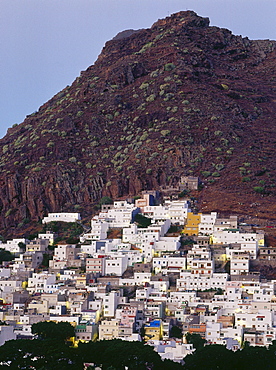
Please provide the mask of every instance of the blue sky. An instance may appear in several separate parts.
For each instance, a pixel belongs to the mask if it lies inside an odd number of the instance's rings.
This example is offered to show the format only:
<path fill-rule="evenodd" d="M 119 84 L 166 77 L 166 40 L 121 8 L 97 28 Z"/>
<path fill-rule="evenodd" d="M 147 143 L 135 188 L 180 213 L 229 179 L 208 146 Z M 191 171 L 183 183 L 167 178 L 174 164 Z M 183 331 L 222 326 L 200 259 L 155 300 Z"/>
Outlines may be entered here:
<path fill-rule="evenodd" d="M 35 111 L 55 94 L 66 86 L 71 84 L 78 75 L 95 61 L 106 41 L 112 38 L 119 32 L 126 29 L 148 28 L 158 19 L 181 10 L 195 10 L 200 16 L 209 17 L 211 25 L 230 29 L 234 34 L 247 36 L 251 39 L 276 39 L 276 29 L 275 24 L 276 0 L 94 0 L 0 0 L 0 137 L 4 136 L 8 128 L 15 123 L 21 123 L 27 115 Z"/>

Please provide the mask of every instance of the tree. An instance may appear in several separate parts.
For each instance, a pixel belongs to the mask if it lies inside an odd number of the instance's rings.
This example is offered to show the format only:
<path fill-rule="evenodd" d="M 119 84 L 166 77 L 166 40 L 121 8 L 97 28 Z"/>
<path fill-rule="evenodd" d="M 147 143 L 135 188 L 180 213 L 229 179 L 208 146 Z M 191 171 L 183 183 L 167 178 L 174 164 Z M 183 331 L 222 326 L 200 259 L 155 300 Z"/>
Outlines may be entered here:
<path fill-rule="evenodd" d="M 183 191 L 178 194 L 178 198 L 182 198 L 187 196 L 188 195 L 190 191 L 188 189 L 184 189 Z"/>
<path fill-rule="evenodd" d="M 244 349 L 235 352 L 228 350 L 225 346 L 216 344 L 211 345 L 207 345 L 198 349 L 192 355 L 187 355 L 184 359 L 184 369 L 188 370 L 197 369 L 211 370 L 215 369 L 224 370 L 231 370 L 258 369 L 262 368 L 268 370 L 276 369 L 276 345 L 272 344 L 267 349 L 266 347 L 245 345 Z"/>
<path fill-rule="evenodd" d="M 203 347 L 206 342 L 205 338 L 204 340 L 199 334 L 192 333 L 194 334 L 187 333 L 186 335 L 186 339 L 189 344 L 193 344 L 193 346 L 196 350 Z"/>
<path fill-rule="evenodd" d="M 262 368 L 267 370 L 268 369 L 276 369 L 276 347 L 272 344 L 268 348 L 261 346 L 250 346 L 248 342 L 246 342 L 244 348 L 240 351 L 235 352 L 235 360 L 239 367 L 236 366 L 236 368 L 245 369 L 258 369 Z"/>
<path fill-rule="evenodd" d="M 10 261 L 14 259 L 15 258 L 13 254 L 6 250 L 2 248 L 0 248 L 0 264 L 2 264 L 4 260 L 5 261 Z"/>
<path fill-rule="evenodd" d="M 216 295 L 223 295 L 223 290 L 221 288 L 217 288 Z"/>
<path fill-rule="evenodd" d="M 48 254 L 44 253 L 43 255 L 43 259 L 41 265 L 45 267 L 49 267 L 49 260 L 53 259 L 51 258 L 53 257 Z"/>
<path fill-rule="evenodd" d="M 101 368 L 105 370 L 112 366 L 117 370 L 124 370 L 126 367 L 133 370 L 154 369 L 163 369 L 163 363 L 160 357 L 151 346 L 145 345 L 141 342 L 133 342 L 123 341 L 119 339 L 114 339 L 112 340 L 107 340 L 95 342 L 81 343 L 79 344 L 80 356 L 83 358 L 84 362 L 92 362 L 97 365 L 101 365 Z"/>
<path fill-rule="evenodd" d="M 144 340 L 145 334 L 145 326 L 143 325 L 140 329 L 140 335 L 142 339 L 143 340 Z"/>
<path fill-rule="evenodd" d="M 26 244 L 22 242 L 19 242 L 18 245 L 21 251 L 24 252 L 26 251 Z"/>
<path fill-rule="evenodd" d="M 183 366 L 179 363 L 175 362 L 171 360 L 166 359 L 162 361 L 162 368 L 161 366 L 160 370 L 162 369 L 167 370 L 183 370 Z"/>
<path fill-rule="evenodd" d="M 139 214 L 139 213 L 135 215 L 134 221 L 137 222 L 138 226 L 138 227 L 147 228 L 150 224 L 151 226 L 151 219 L 146 217 L 141 214 Z"/>
<path fill-rule="evenodd" d="M 192 369 L 199 370 L 197 369 L 211 370 L 216 369 L 225 370 L 240 369 L 240 367 L 235 366 L 234 361 L 235 354 L 231 350 L 227 350 L 225 346 L 216 344 L 214 345 L 208 345 L 204 347 L 201 347 L 192 354 L 185 357 L 184 360 L 185 363 L 184 368 L 188 370 Z"/>
<path fill-rule="evenodd" d="M 48 321 L 42 321 L 44 322 L 39 322 L 32 325 L 32 334 L 36 334 L 39 339 L 55 339 L 59 341 L 64 341 L 69 338 L 74 336 L 75 334 L 73 326 L 70 323 L 66 322 L 60 322 L 56 323 L 52 321 L 46 322 Z"/>
<path fill-rule="evenodd" d="M 12 340 L 5 342 L 5 344 L 0 347 L 0 359 L 1 369 L 22 369 L 45 370 L 66 370 L 70 369 L 75 370 L 83 370 L 83 361 L 78 355 L 77 349 L 69 347 L 60 341 L 51 339 L 42 340 L 36 339 L 31 340 L 27 339 L 20 339 L 18 340 Z"/>
<path fill-rule="evenodd" d="M 113 200 L 109 197 L 107 196 L 103 196 L 100 200 L 100 205 L 104 205 L 113 204 Z"/>
<path fill-rule="evenodd" d="M 173 338 L 179 338 L 179 339 L 183 337 L 182 329 L 178 326 L 172 326 L 171 330 L 170 331 L 170 337 Z"/>

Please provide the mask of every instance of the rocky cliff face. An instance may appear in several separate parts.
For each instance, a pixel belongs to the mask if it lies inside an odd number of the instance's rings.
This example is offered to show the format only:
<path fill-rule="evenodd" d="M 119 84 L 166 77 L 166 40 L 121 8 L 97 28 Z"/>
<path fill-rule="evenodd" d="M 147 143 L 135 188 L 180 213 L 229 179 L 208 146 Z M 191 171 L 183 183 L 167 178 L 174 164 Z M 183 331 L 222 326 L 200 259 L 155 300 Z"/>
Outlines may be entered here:
<path fill-rule="evenodd" d="M 177 182 L 182 174 L 199 176 L 206 186 L 197 196 L 203 211 L 212 209 L 216 210 L 247 213 L 261 217 L 274 217 L 275 175 L 275 41 L 263 40 L 254 41 L 234 35 L 228 30 L 209 26 L 209 19 L 197 16 L 193 11 L 179 13 L 158 21 L 149 29 L 123 32 L 106 44 L 96 62 L 80 75 L 77 79 L 17 126 L 9 129 L 7 134 L 0 142 L 1 157 L 0 192 L 0 232 L 5 235 L 22 233 L 29 221 L 37 221 L 50 211 L 79 211 L 84 216 L 93 212 L 93 206 L 103 194 L 115 198 L 139 193 L 142 189 L 158 188 L 162 185 L 171 185 Z"/>

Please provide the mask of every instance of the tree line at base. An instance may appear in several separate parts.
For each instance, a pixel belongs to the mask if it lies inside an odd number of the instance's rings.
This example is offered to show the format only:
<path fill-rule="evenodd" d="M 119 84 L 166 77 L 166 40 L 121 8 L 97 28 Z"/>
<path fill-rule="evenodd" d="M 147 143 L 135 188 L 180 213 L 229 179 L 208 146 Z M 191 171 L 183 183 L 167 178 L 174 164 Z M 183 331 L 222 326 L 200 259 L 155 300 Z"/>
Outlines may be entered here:
<path fill-rule="evenodd" d="M 21 339 L 8 341 L 0 347 L 0 369 L 65 370 L 65 369 L 84 370 L 84 364 L 89 364 L 86 369 L 91 370 L 98 367 L 104 370 L 163 370 L 188 370 L 192 369 L 201 370 L 234 370 L 259 369 L 274 370 L 276 366 L 276 340 L 268 347 L 251 347 L 246 343 L 243 349 L 235 352 L 228 350 L 223 345 L 204 345 L 206 341 L 195 334 L 189 334 L 187 338 L 188 342 L 192 343 L 196 349 L 194 353 L 185 357 L 183 365 L 169 360 L 162 361 L 158 353 L 154 351 L 153 347 L 139 342 L 130 342 L 117 339 L 83 343 L 81 341 L 76 349 L 68 339 L 74 335 L 74 328 L 68 323 L 40 322 L 32 325 L 32 333 L 36 335 L 36 339 Z"/>

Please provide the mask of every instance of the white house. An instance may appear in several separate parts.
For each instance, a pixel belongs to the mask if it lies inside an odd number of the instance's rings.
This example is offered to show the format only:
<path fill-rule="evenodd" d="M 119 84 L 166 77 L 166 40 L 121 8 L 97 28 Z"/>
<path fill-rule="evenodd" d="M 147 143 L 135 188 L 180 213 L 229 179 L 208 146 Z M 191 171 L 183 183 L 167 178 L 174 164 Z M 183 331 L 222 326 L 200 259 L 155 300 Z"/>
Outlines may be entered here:
<path fill-rule="evenodd" d="M 143 209 L 143 215 L 153 220 L 153 222 L 163 220 L 169 219 L 170 217 L 168 212 L 168 208 L 161 205 L 157 206 L 145 206 Z"/>
<path fill-rule="evenodd" d="M 221 230 L 215 230 L 212 236 L 212 240 L 213 244 L 243 244 L 243 250 L 249 249 L 247 250 L 252 252 L 252 258 L 256 258 L 258 247 L 264 245 L 264 233 L 242 233 L 237 229 L 225 229 Z M 255 247 L 254 242 L 258 242 Z"/>
<path fill-rule="evenodd" d="M 105 275 L 105 262 L 106 258 L 105 256 L 102 256 L 98 257 L 92 257 L 86 258 L 86 273 L 92 273 L 96 274 Z"/>
<path fill-rule="evenodd" d="M 216 289 L 221 288 L 219 289 L 225 290 L 226 283 L 228 279 L 228 274 L 226 273 L 213 273 L 208 276 L 209 275 L 203 275 L 195 276 L 190 273 L 184 273 L 186 274 L 181 274 L 181 276 L 177 281 L 177 288 L 179 291 L 188 290 L 197 290 Z"/>
<path fill-rule="evenodd" d="M 186 257 L 182 256 L 178 256 L 168 255 L 161 257 L 154 257 L 153 260 L 153 269 L 156 274 L 161 272 L 163 273 L 174 272 L 178 272 L 184 270 L 186 267 Z"/>
<path fill-rule="evenodd" d="M 140 288 L 136 290 L 136 300 L 140 301 L 144 301 L 149 298 L 150 293 L 154 291 L 154 288 L 150 286 L 146 287 Z"/>
<path fill-rule="evenodd" d="M 102 303 L 103 301 L 103 316 L 108 318 L 115 317 L 116 310 L 119 303 L 120 293 L 117 291 L 111 291 L 110 293 L 106 294 L 105 295 L 103 298 Z"/>
<path fill-rule="evenodd" d="M 19 246 L 20 243 L 25 244 L 27 243 L 27 239 L 23 238 L 19 238 L 19 239 L 8 240 L 7 243 L 2 243 L 0 240 L 0 248 L 2 248 L 12 253 L 19 253 L 21 250 Z"/>
<path fill-rule="evenodd" d="M 126 255 L 121 255 L 117 254 L 119 255 L 113 255 L 111 258 L 110 256 L 106 259 L 105 260 L 105 274 L 108 275 L 113 275 L 122 276 L 122 275 L 127 268 L 128 264 L 128 259 Z"/>
<path fill-rule="evenodd" d="M 58 290 L 58 286 L 54 284 L 56 283 L 56 275 L 54 274 L 50 274 L 47 272 L 43 272 L 41 273 L 33 273 L 32 278 L 31 276 L 28 280 L 28 291 L 32 293 L 41 293 L 48 292 L 49 288 L 53 287 L 55 285 L 55 290 Z"/>
<path fill-rule="evenodd" d="M 181 244 L 180 241 L 180 237 L 160 237 L 160 239 L 159 240 L 155 242 L 155 251 L 169 251 L 174 252 L 178 250 Z"/>
<path fill-rule="evenodd" d="M 240 275 L 245 274 L 249 272 L 249 254 L 241 251 L 233 251 L 230 263 L 230 275 Z"/>
<path fill-rule="evenodd" d="M 201 219 L 199 224 L 198 227 L 198 234 L 201 235 L 210 235 L 213 233 L 214 229 L 214 225 L 216 221 L 217 216 L 217 212 L 211 212 L 211 214 L 200 214 Z"/>
<path fill-rule="evenodd" d="M 211 259 L 193 259 L 190 265 L 191 274 L 194 276 L 203 276 L 205 275 L 210 277 L 214 271 L 214 261 Z"/>
<path fill-rule="evenodd" d="M 139 213 L 140 209 L 136 207 L 132 204 L 130 204 L 125 201 L 115 201 L 113 205 L 115 207 L 104 212 L 100 212 L 98 218 L 108 223 L 109 228 L 119 228 L 128 227 L 133 221 L 136 214 Z"/>
<path fill-rule="evenodd" d="M 185 222 L 187 218 L 187 214 L 189 210 L 190 212 L 189 206 L 189 202 L 186 200 L 182 201 L 178 200 L 174 200 L 170 201 L 165 201 L 165 206 L 168 207 L 168 211 L 170 220 L 171 220 L 172 224 L 175 224 L 184 225 Z"/>
<path fill-rule="evenodd" d="M 120 279 L 120 285 L 127 285 L 131 286 L 138 285 L 143 285 L 150 282 L 151 274 L 150 272 L 135 272 L 133 278 L 125 278 Z"/>
<path fill-rule="evenodd" d="M 15 278 L 7 278 L 3 279 L 3 277 L 0 281 L 0 290 L 6 292 L 12 292 L 20 290 L 22 286 L 22 281 L 18 279 L 17 281 Z"/>
<path fill-rule="evenodd" d="M 225 229 L 237 229 L 237 224 L 238 224 L 237 220 L 237 216 L 231 215 L 230 214 L 229 218 L 225 218 L 217 217 L 216 221 L 214 225 L 214 231 L 221 231 Z"/>
<path fill-rule="evenodd" d="M 176 292 L 171 291 L 168 300 L 168 302 L 174 303 L 178 303 L 180 305 L 184 305 L 184 306 L 189 302 L 190 302 L 194 300 L 196 296 L 196 292 L 180 291 L 174 291 Z"/>
<path fill-rule="evenodd" d="M 108 222 L 105 221 L 99 218 L 99 216 L 94 216 L 91 221 L 91 229 L 89 233 L 86 233 L 81 236 L 80 241 L 83 242 L 86 240 L 103 240 L 107 238 L 107 233 L 109 226 Z"/>
<path fill-rule="evenodd" d="M 238 327 L 238 326 L 255 329 L 259 331 L 263 331 L 267 329 L 268 327 L 272 327 L 273 325 L 272 316 L 272 312 L 269 310 L 261 310 L 257 313 L 243 312 L 235 312 L 235 326 Z"/>
<path fill-rule="evenodd" d="M 55 234 L 54 233 L 50 231 L 46 231 L 46 233 L 39 233 L 38 236 L 39 239 L 44 239 L 49 241 L 49 245 L 53 245 L 54 241 Z"/>
<path fill-rule="evenodd" d="M 0 276 L 1 280 L 3 278 L 9 278 L 11 274 L 11 269 L 9 268 L 0 268 Z"/>
<path fill-rule="evenodd" d="M 195 350 L 192 344 L 188 344 L 182 343 L 179 340 L 178 342 L 171 340 L 172 341 L 167 341 L 149 340 L 146 344 L 154 346 L 155 351 L 159 354 L 162 360 L 168 359 L 173 361 L 176 362 L 183 363 L 183 358 L 187 356 L 188 354 L 192 354 Z"/>
<path fill-rule="evenodd" d="M 64 212 L 66 213 L 49 213 L 48 216 L 47 216 L 42 219 L 42 223 L 47 223 L 55 221 L 70 222 L 74 222 L 82 220 L 79 213 L 68 213 Z"/>
<path fill-rule="evenodd" d="M 159 240 L 160 236 L 160 229 L 159 227 L 153 228 L 138 228 L 136 224 L 131 224 L 130 227 L 124 228 L 123 231 L 122 241 L 134 244 L 140 243 L 141 241 L 142 240 L 147 239 L 148 241 Z"/>
<path fill-rule="evenodd" d="M 202 246 L 195 244 L 194 244 L 191 250 L 188 251 L 187 256 L 187 267 L 190 268 L 194 259 L 198 259 L 202 260 L 207 259 L 205 260 L 210 260 L 212 257 L 210 248 L 206 246 Z"/>
<path fill-rule="evenodd" d="M 88 244 L 82 244 L 80 250 L 83 253 L 85 253 L 89 255 L 92 255 L 97 252 L 106 245 L 106 241 L 100 241 L 92 240 L 88 242 L 90 243 Z"/>
<path fill-rule="evenodd" d="M 206 323 L 206 336 L 205 338 L 209 344 L 213 344 L 228 345 L 229 347 L 229 341 L 230 337 L 231 339 L 236 341 L 237 342 L 233 343 L 237 348 L 234 349 L 238 349 L 240 347 L 242 340 L 243 332 L 243 328 L 239 326 L 237 328 L 229 327 L 225 327 L 224 329 L 222 323 L 218 322 L 213 322 L 209 321 L 207 322 Z"/>

